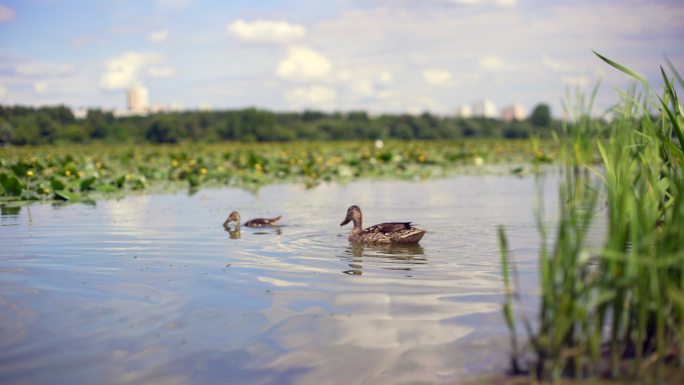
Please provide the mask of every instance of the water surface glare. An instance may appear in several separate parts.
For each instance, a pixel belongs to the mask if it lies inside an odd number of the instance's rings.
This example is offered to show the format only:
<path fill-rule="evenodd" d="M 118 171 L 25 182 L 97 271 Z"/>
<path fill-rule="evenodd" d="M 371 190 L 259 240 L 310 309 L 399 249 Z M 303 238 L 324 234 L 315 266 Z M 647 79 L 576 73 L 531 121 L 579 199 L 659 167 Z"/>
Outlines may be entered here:
<path fill-rule="evenodd" d="M 63 206 L 36 204 L 16 210 L 3 209 L 0 227 L 0 384 L 316 384 L 457 383 L 467 375 L 507 367 L 508 335 L 500 313 L 502 294 L 496 226 L 505 224 L 525 287 L 534 288 L 539 238 L 533 216 L 535 182 L 533 177 L 471 175 L 423 182 L 358 181 L 347 185 L 327 184 L 309 190 L 291 184 L 265 187 L 257 195 L 231 188 L 202 190 L 195 194 L 138 195 L 121 199 Z M 384 221 L 412 221 L 429 230 L 418 247 L 351 247 L 346 238 L 351 226 L 339 227 L 351 203 L 362 207 L 365 226 Z M 243 219 L 283 214 L 282 227 L 264 230 L 242 229 L 238 237 L 220 227 L 230 210 L 239 210 Z M 551 175 L 542 179 L 548 217 L 555 215 L 558 178 Z"/>

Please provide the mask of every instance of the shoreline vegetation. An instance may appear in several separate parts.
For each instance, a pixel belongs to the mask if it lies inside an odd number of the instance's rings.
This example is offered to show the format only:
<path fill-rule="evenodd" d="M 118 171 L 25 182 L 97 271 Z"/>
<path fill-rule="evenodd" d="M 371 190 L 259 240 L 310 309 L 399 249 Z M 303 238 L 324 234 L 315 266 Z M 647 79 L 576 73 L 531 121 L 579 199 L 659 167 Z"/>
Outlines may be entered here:
<path fill-rule="evenodd" d="M 684 188 L 684 113 L 675 88 L 684 88 L 681 76 L 668 61 L 669 72 L 661 67 L 663 90 L 654 91 L 645 80 L 627 68 L 596 53 L 600 59 L 636 80 L 640 84 L 620 94 L 622 101 L 614 110 L 616 118 L 606 129 L 583 116 L 591 116 L 591 99 L 577 99 L 571 110 L 577 117 L 575 127 L 558 138 L 559 160 L 564 166 L 564 179 L 559 190 L 560 212 L 553 236 L 543 224 L 541 200 L 536 213 L 541 240 L 539 262 L 541 299 L 535 316 L 526 315 L 517 291 L 517 275 L 503 226 L 499 228 L 503 283 L 505 292 L 503 311 L 511 336 L 511 373 L 523 374 L 536 382 L 572 383 L 567 379 L 607 379 L 645 383 L 679 383 L 684 377 Z M 606 206 L 608 220 L 605 243 L 600 249 L 590 248 L 586 237 L 599 207 Z M 520 334 L 524 334 L 525 345 L 519 342 Z M 654 110 L 661 112 L 656 117 L 650 113 Z"/>
<path fill-rule="evenodd" d="M 112 144 L 150 143 L 167 144 L 190 142 L 214 143 L 219 141 L 262 142 L 318 141 L 331 140 L 451 140 L 467 138 L 501 138 L 512 139 L 536 136 L 549 137 L 562 126 L 562 122 L 552 119 L 550 107 L 542 102 L 536 106 L 527 118 L 508 121 L 484 117 L 461 118 L 436 115 L 426 112 L 419 115 L 399 114 L 372 115 L 364 111 L 336 112 L 305 111 L 301 112 L 276 112 L 254 108 L 249 108 L 238 110 L 190 111 L 165 112 L 117 117 L 112 112 L 99 109 L 89 109 L 83 118 L 77 119 L 71 109 L 65 106 L 53 106 L 37 107 L 0 105 L 0 145 L 36 145 L 101 142 Z"/>

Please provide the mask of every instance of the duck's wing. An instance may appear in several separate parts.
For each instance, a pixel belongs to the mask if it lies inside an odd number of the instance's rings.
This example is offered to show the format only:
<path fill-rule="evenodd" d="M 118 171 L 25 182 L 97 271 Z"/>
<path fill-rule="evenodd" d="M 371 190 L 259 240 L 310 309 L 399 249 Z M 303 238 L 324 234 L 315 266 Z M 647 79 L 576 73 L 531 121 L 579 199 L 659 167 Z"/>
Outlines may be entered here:
<path fill-rule="evenodd" d="M 277 216 L 279 217 L 271 218 L 258 218 L 252 219 L 244 223 L 245 226 L 250 227 L 265 227 L 274 225 L 279 219 L 280 221 L 281 216 Z"/>
<path fill-rule="evenodd" d="M 392 233 L 411 229 L 411 222 L 388 222 L 386 223 L 382 223 L 371 226 L 364 230 L 364 232 L 371 233 Z"/>

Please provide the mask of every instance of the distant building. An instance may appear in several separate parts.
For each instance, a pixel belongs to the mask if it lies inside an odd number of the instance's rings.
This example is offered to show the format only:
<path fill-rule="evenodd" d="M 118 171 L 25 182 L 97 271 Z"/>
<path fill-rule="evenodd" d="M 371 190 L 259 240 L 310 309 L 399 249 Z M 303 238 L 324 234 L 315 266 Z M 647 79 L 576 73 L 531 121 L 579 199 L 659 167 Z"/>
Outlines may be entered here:
<path fill-rule="evenodd" d="M 207 103 L 199 103 L 196 108 L 197 111 L 211 111 L 213 110 L 213 106 L 211 104 Z"/>
<path fill-rule="evenodd" d="M 501 119 L 506 122 L 515 121 L 520 121 L 525 118 L 525 114 L 524 109 L 521 105 L 517 104 L 512 104 L 505 107 L 501 110 Z"/>
<path fill-rule="evenodd" d="M 84 119 L 87 117 L 88 109 L 83 107 L 79 107 L 81 108 L 72 109 L 72 113 L 75 119 Z"/>
<path fill-rule="evenodd" d="M 497 110 L 495 104 L 491 100 L 485 99 L 473 104 L 472 111 L 472 116 L 474 117 L 497 118 Z"/>
<path fill-rule="evenodd" d="M 140 85 L 135 85 L 130 88 L 127 95 L 128 99 L 128 110 L 133 114 L 146 114 L 149 110 L 149 94 L 148 89 Z"/>
<path fill-rule="evenodd" d="M 169 106 L 162 104 L 156 103 L 150 108 L 150 112 L 153 114 L 168 112 L 169 110 Z"/>
<path fill-rule="evenodd" d="M 466 105 L 462 105 L 455 108 L 454 115 L 455 117 L 464 118 L 468 118 L 472 116 L 472 111 L 470 107 Z"/>

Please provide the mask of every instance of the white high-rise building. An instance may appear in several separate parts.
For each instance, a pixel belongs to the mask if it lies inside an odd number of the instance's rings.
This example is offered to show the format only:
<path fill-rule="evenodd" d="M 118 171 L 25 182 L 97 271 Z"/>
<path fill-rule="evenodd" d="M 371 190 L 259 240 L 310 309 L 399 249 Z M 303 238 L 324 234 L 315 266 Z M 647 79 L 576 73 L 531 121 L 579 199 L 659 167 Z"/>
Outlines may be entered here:
<path fill-rule="evenodd" d="M 497 110 L 495 104 L 491 100 L 485 99 L 474 103 L 472 109 L 472 116 L 474 117 L 497 118 Z"/>
<path fill-rule="evenodd" d="M 128 109 L 130 112 L 143 114 L 148 112 L 149 108 L 149 94 L 148 89 L 138 84 L 137 84 L 130 88 L 127 95 L 128 97 Z"/>
<path fill-rule="evenodd" d="M 521 105 L 517 104 L 512 104 L 505 107 L 501 110 L 501 119 L 504 121 L 521 121 L 525 118 L 525 114 L 524 109 Z"/>
<path fill-rule="evenodd" d="M 455 108 L 454 115 L 455 117 L 466 118 L 467 118 L 471 117 L 472 113 L 470 106 L 465 105 L 461 105 Z"/>

